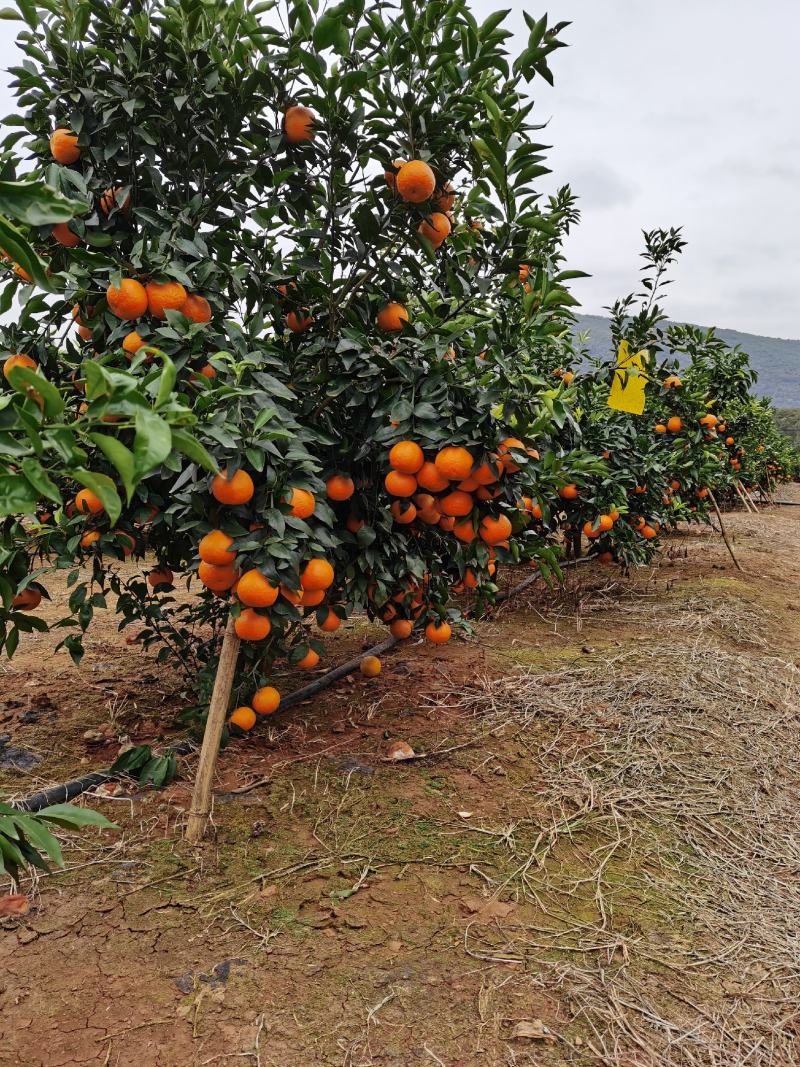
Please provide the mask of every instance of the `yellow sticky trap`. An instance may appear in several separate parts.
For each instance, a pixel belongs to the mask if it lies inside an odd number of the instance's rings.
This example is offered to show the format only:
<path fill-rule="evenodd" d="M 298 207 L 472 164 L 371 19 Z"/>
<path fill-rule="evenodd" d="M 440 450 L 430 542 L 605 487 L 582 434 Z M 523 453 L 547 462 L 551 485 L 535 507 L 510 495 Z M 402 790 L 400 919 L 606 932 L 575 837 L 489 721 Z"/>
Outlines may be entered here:
<path fill-rule="evenodd" d="M 645 391 L 648 378 L 644 365 L 650 354 L 645 349 L 633 354 L 627 341 L 620 342 L 617 358 L 617 363 L 607 405 L 614 409 L 641 416 L 645 406 Z"/>

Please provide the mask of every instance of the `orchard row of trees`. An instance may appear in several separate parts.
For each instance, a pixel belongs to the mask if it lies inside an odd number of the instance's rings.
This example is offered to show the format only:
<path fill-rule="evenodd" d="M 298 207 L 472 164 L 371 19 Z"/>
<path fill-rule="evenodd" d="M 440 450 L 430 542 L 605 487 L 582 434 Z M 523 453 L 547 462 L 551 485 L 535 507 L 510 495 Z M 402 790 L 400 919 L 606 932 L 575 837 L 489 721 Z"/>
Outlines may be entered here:
<path fill-rule="evenodd" d="M 647 233 L 642 289 L 613 308 L 615 350 L 605 362 L 587 363 L 572 331 L 570 282 L 582 274 L 563 265 L 562 241 L 580 217 L 569 186 L 548 197 L 538 190 L 547 167 L 528 89 L 534 79 L 552 80 L 549 63 L 565 27 L 525 15 L 530 36 L 521 56 L 509 57 L 503 11 L 479 22 L 461 0 L 346 1 L 320 11 L 316 3 L 239 0 L 18 0 L 24 61 L 12 70 L 19 110 L 4 121 L 3 180 L 25 176 L 49 187 L 1 230 L 4 389 L 0 400 L 0 640 L 11 655 L 22 632 L 46 627 L 36 612 L 53 569 L 68 569 L 71 590 L 63 643 L 79 658 L 82 634 L 113 593 L 124 624 L 143 623 L 142 640 L 181 661 L 207 696 L 223 623 L 231 611 L 243 642 L 234 700 L 272 712 L 280 699 L 267 685 L 276 658 L 307 669 L 324 653 L 323 636 L 353 612 L 366 611 L 404 638 L 417 626 L 438 643 L 460 625 L 465 595 L 490 604 L 497 565 L 531 563 L 549 577 L 583 536 L 601 560 L 628 566 L 649 560 L 663 533 L 685 519 L 706 520 L 710 493 L 731 494 L 737 482 L 765 488 L 797 473 L 797 456 L 775 430 L 768 406 L 750 397 L 753 375 L 744 354 L 693 328 L 664 328 L 659 296 L 683 243 L 678 230 Z M 645 353 L 646 407 L 640 417 L 607 407 L 618 345 Z M 187 607 L 170 593 L 188 578 L 197 595 Z M 116 565 L 130 556 L 144 563 L 138 578 Z"/>

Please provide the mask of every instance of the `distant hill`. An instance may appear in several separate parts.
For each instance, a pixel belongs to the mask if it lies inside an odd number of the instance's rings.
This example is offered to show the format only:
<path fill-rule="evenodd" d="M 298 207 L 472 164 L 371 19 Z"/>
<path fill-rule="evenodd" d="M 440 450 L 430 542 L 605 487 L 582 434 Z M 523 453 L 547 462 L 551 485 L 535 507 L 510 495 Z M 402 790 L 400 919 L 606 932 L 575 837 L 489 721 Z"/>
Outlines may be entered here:
<path fill-rule="evenodd" d="M 717 334 L 731 346 L 738 344 L 749 354 L 752 366 L 758 373 L 758 381 L 755 388 L 757 395 L 770 397 L 778 408 L 800 408 L 800 340 L 788 340 L 759 336 L 726 329 L 718 329 Z M 589 348 L 592 354 L 607 357 L 610 351 L 610 320 L 602 316 L 579 315 L 577 330 L 590 332 Z"/>

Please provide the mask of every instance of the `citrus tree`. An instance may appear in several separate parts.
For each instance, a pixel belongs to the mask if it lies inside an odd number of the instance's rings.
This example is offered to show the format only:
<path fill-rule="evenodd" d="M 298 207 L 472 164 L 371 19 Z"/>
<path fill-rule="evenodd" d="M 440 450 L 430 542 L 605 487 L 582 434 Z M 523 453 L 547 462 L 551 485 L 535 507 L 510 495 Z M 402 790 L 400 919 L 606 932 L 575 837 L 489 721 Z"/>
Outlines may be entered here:
<path fill-rule="evenodd" d="M 512 62 L 501 12 L 479 23 L 461 2 L 343 3 L 320 13 L 303 0 L 285 6 L 244 0 L 147 0 L 137 3 L 55 0 L 20 4 L 24 63 L 13 70 L 20 106 L 3 146 L 7 174 L 29 168 L 82 207 L 71 222 L 29 221 L 28 236 L 47 265 L 48 289 L 9 253 L 3 300 L 18 301 L 1 338 L 8 386 L 0 459 L 8 480 L 2 495 L 6 647 L 12 653 L 19 629 L 32 624 L 48 570 L 67 567 L 72 588 L 65 643 L 80 657 L 80 635 L 112 591 L 124 623 L 143 621 L 142 639 L 177 655 L 205 694 L 213 677 L 221 625 L 230 613 L 243 647 L 236 674 L 234 723 L 245 728 L 280 704 L 268 675 L 278 656 L 306 670 L 325 652 L 322 637 L 356 609 L 383 620 L 399 638 L 420 627 L 434 643 L 447 640 L 462 614 L 452 594 L 466 588 L 491 601 L 497 562 L 528 560 L 556 573 L 558 489 L 601 468 L 589 452 L 552 446 L 566 426 L 577 426 L 568 387 L 549 373 L 568 359 L 572 272 L 564 270 L 560 243 L 578 216 L 569 188 L 543 199 L 536 186 L 547 171 L 527 89 L 532 78 L 552 79 L 548 63 L 564 27 L 528 17 L 529 44 Z M 171 590 L 187 580 L 196 597 L 178 605 Z M 130 556 L 148 561 L 137 575 L 116 565 Z"/>

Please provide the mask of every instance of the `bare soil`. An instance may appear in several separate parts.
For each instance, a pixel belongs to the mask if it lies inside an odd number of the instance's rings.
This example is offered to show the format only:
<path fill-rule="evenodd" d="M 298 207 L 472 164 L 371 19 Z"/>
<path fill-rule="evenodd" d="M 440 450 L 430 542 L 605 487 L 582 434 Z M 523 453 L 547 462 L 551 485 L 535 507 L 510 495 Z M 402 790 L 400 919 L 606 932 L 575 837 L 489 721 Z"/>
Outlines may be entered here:
<path fill-rule="evenodd" d="M 447 1065 L 788 1067 L 800 1063 L 800 759 L 800 507 L 776 507 L 725 516 L 745 573 L 736 572 L 718 535 L 696 527 L 673 536 L 659 565 L 626 577 L 593 563 L 574 570 L 558 592 L 536 586 L 476 626 L 475 637 L 439 649 L 411 642 L 387 655 L 378 680 L 349 679 L 308 704 L 276 715 L 246 739 L 232 741 L 219 759 L 212 835 L 200 849 L 182 840 L 196 756 L 181 760 L 179 780 L 160 792 L 129 787 L 85 798 L 117 823 L 120 830 L 64 836 L 67 869 L 23 883 L 31 911 L 0 922 L 0 1063 L 5 1067 L 179 1067 L 215 1063 L 289 1067 Z M 192 699 L 172 670 L 127 642 L 112 612 L 92 629 L 80 668 L 55 650 L 57 635 L 31 635 L 0 669 L 0 735 L 29 758 L 0 770 L 0 796 L 17 797 L 112 762 L 122 740 L 155 742 L 176 736 L 175 715 Z M 382 634 L 362 620 L 332 635 L 327 665 L 339 662 Z M 383 759 L 388 743 L 402 738 L 426 758 L 395 764 Z M 52 584 L 48 618 L 59 619 L 65 592 Z"/>

